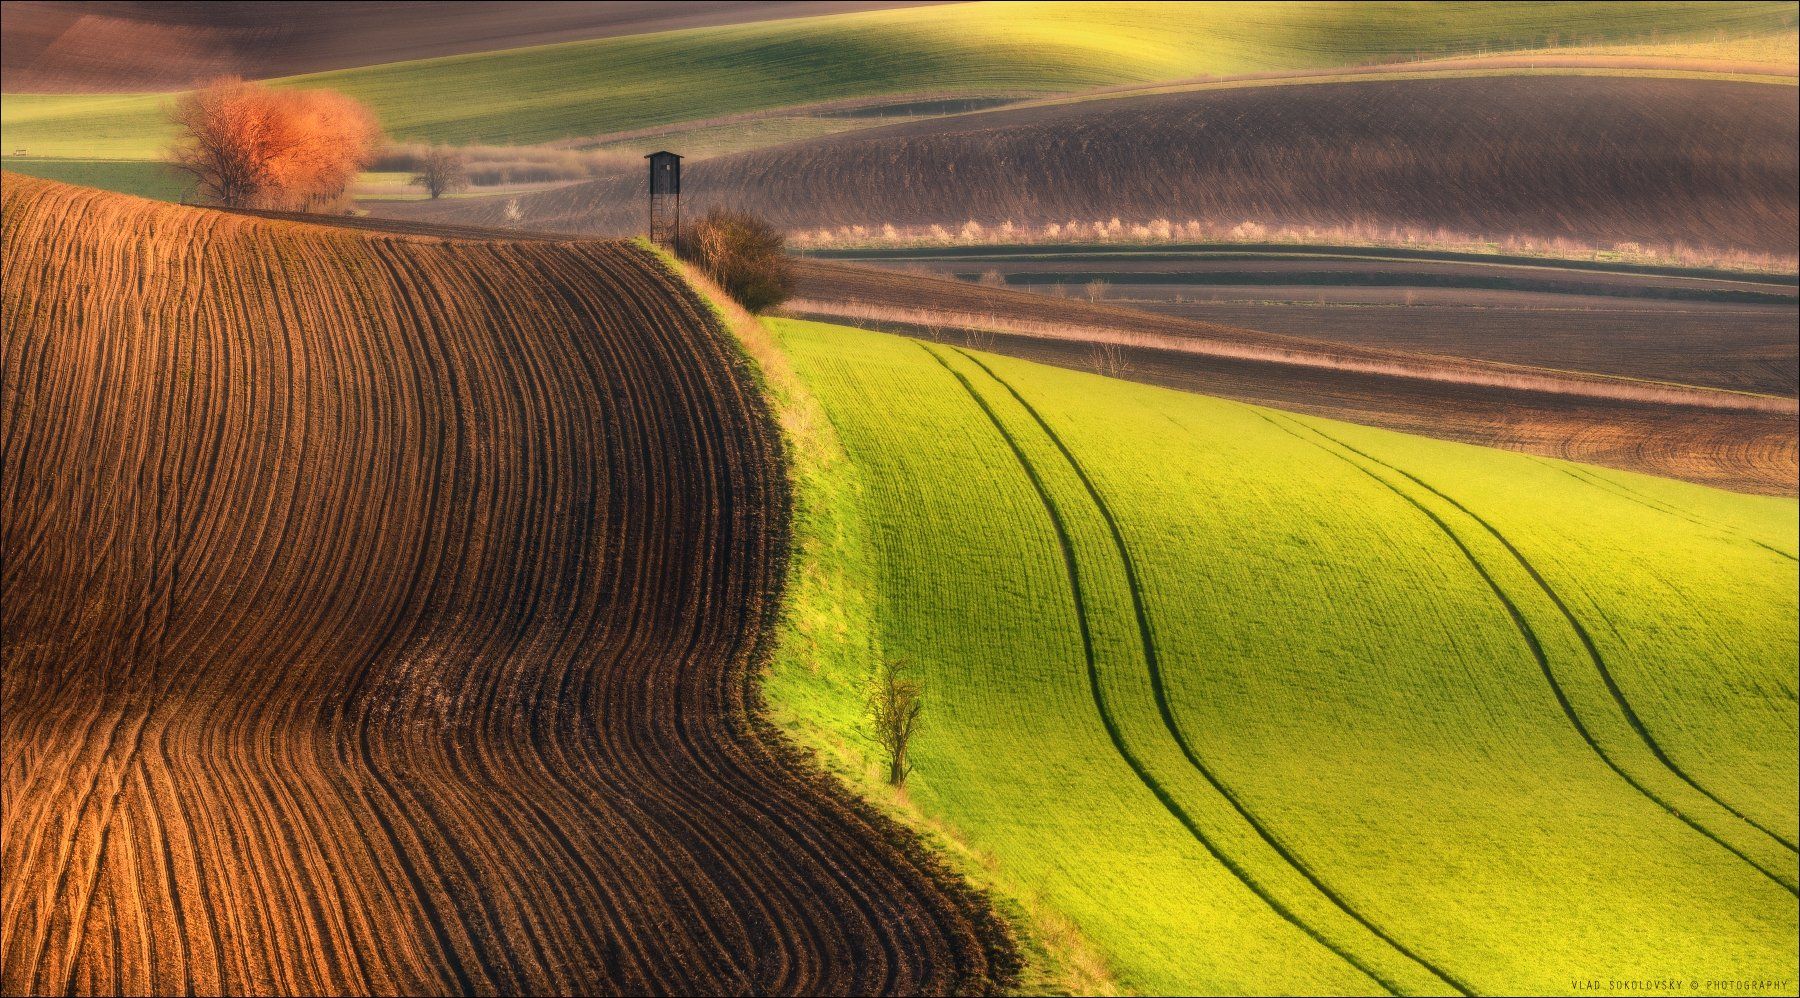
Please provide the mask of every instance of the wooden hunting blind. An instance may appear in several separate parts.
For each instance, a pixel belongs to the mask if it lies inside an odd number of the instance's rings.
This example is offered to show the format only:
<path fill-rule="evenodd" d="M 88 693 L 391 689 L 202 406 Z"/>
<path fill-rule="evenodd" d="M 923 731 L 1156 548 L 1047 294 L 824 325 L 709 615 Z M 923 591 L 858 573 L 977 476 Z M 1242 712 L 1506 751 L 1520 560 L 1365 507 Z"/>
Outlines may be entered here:
<path fill-rule="evenodd" d="M 649 163 L 649 237 L 653 243 L 672 246 L 679 238 L 680 216 L 680 166 L 681 156 L 667 151 L 659 151 L 646 155 Z"/>

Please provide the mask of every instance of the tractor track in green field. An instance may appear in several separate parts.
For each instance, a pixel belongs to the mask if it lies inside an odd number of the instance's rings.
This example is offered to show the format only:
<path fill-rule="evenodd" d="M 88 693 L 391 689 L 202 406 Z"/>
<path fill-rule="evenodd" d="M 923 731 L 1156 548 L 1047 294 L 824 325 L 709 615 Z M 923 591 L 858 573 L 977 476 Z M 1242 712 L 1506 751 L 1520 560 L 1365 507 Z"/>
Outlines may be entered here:
<path fill-rule="evenodd" d="M 1530 460 L 1543 466 L 1561 472 L 1578 481 L 1650 510 L 1678 518 L 1696 526 L 1720 532 L 1747 542 L 1791 562 L 1800 562 L 1800 557 L 1754 537 L 1750 537 L 1734 528 L 1698 517 L 1671 504 L 1647 496 L 1620 483 L 1612 482 L 1590 472 L 1570 467 L 1558 467 L 1538 457 L 1530 456 Z"/>
<path fill-rule="evenodd" d="M 1022 446 L 978 389 L 937 351 L 921 343 L 921 347 L 959 382 L 1003 438 L 1028 477 L 1057 534 L 1069 580 L 1086 662 L 1090 689 L 1099 717 L 1116 751 L 1149 790 L 1205 850 L 1278 915 L 1388 991 L 1399 995 L 1404 989 L 1345 950 L 1281 902 L 1248 871 L 1208 837 L 1196 821 L 1127 744 L 1119 724 L 1106 704 L 1073 539 L 1062 511 Z M 1253 831 L 1322 896 L 1380 940 L 1462 995 L 1475 996 L 1473 989 L 1399 942 L 1356 910 L 1273 835 L 1201 760 L 1174 718 L 1163 682 L 1156 647 L 1136 567 L 1109 506 L 1072 452 L 1030 403 L 1015 388 L 965 350 L 951 348 L 987 375 L 1018 402 L 1067 461 L 1107 525 L 1131 594 L 1144 658 L 1162 722 L 1189 763 Z"/>
<path fill-rule="evenodd" d="M 1161 720 L 1187 761 L 1269 846 L 1325 897 L 1369 932 L 1464 995 L 1474 995 L 1473 988 L 1413 951 L 1374 923 L 1326 883 L 1310 867 L 1286 846 L 1204 762 L 1174 715 L 1164 679 L 1137 566 L 1109 504 L 1067 444 L 1028 400 L 1012 385 L 971 354 L 957 350 L 1004 388 L 1021 405 L 1069 464 L 1107 526 L 1126 575 L 1147 669 Z"/>
<path fill-rule="evenodd" d="M 1577 636 L 1611 697 L 1630 726 L 1660 764 L 1684 783 L 1746 824 L 1783 846 L 1790 852 L 1800 852 L 1795 843 L 1751 818 L 1690 776 L 1664 749 L 1632 706 L 1610 670 L 1590 633 L 1569 607 L 1561 595 L 1513 543 L 1486 519 L 1475 513 L 1464 504 L 1409 472 L 1315 429 L 1322 436 L 1368 460 L 1399 474 L 1453 506 L 1474 521 L 1499 542 L 1552 602 Z"/>
<path fill-rule="evenodd" d="M 1503 605 L 1540 667 L 1567 719 L 1604 764 L 1640 794 L 1792 894 L 1800 897 L 1800 889 L 1682 811 L 1630 773 L 1601 745 L 1590 724 L 1582 719 L 1562 682 L 1556 676 L 1544 644 L 1515 601 L 1460 536 L 1436 511 L 1354 458 L 1351 454 L 1403 477 L 1457 509 L 1496 539 L 1549 599 L 1573 631 L 1625 721 L 1659 763 L 1676 778 L 1747 826 L 1792 853 L 1795 844 L 1737 810 L 1701 785 L 1668 756 L 1631 707 L 1592 638 L 1557 591 L 1501 532 L 1461 503 L 1408 472 L 1371 455 L 1319 429 L 1282 414 L 1279 420 L 1257 408 L 1245 407 L 1272 425 L 1350 464 L 1425 515 L 1453 543 Z"/>

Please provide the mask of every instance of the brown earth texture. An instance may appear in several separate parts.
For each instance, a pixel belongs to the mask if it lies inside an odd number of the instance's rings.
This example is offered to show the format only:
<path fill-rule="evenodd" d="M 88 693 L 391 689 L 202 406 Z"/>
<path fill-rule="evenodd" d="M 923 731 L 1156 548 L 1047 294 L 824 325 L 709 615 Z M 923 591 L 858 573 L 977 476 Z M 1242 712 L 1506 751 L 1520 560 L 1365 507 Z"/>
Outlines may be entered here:
<path fill-rule="evenodd" d="M 734 345 L 702 302 L 651 253 L 625 243 L 477 241 L 382 235 L 170 206 L 8 175 L 4 184 L 4 406 L 0 406 L 1 734 L 1 992 L 13 993 L 653 993 L 984 992 L 1006 982 L 1014 958 L 986 908 L 901 832 L 804 767 L 759 717 L 754 672 L 768 642 L 784 565 L 786 503 L 778 440 Z"/>
<path fill-rule="evenodd" d="M 789 231 L 859 225 L 869 229 L 942 225 L 953 235 L 970 219 L 986 227 L 1122 221 L 1335 228 L 1374 227 L 1581 242 L 1726 249 L 1793 257 L 1800 242 L 1800 144 L 1793 86 L 1716 80 L 1553 75 L 1437 78 L 1242 86 L 1004 108 L 853 132 L 684 164 L 685 212 L 692 218 L 712 204 L 750 209 Z M 524 228 L 607 234 L 641 231 L 644 209 L 641 169 L 517 199 Z M 421 220 L 492 226 L 507 225 L 505 198 L 369 204 L 378 213 Z"/>

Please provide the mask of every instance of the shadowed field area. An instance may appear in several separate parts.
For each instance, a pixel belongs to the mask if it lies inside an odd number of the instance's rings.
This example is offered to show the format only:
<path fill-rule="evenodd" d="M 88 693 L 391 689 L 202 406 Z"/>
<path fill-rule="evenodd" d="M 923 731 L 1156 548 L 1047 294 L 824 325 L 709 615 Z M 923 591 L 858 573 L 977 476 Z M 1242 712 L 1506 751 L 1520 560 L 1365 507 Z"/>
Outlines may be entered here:
<path fill-rule="evenodd" d="M 686 174 L 690 211 L 719 203 L 755 211 L 790 231 L 861 226 L 865 238 L 879 238 L 884 227 L 939 227 L 952 239 L 973 219 L 993 239 L 1004 225 L 1185 222 L 1341 229 L 1367 226 L 1597 243 L 1706 247 L 1792 256 L 1796 251 L 1798 179 L 1793 86 L 1686 79 L 1515 76 L 1261 85 L 1006 108 L 841 135 L 692 163 Z M 634 172 L 519 198 L 525 227 L 619 234 L 641 225 L 641 176 Z M 506 207 L 497 200 L 382 207 L 403 217 L 498 226 Z"/>
<path fill-rule="evenodd" d="M 784 560 L 786 501 L 775 433 L 726 334 L 658 258 L 630 244 L 456 241 L 363 233 L 173 207 L 8 175 L 4 187 L 4 408 L 0 410 L 3 594 L 0 945 L 5 993 L 982 992 L 1008 975 L 1011 950 L 984 907 L 895 829 L 802 767 L 759 717 L 751 670 L 761 659 Z"/>

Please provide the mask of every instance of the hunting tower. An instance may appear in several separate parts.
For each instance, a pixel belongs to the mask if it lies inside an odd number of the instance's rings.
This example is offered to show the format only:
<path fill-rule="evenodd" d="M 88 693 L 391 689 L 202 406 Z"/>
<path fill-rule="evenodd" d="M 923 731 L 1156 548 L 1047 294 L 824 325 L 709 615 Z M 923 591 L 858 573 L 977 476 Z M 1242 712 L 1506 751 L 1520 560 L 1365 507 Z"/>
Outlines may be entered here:
<path fill-rule="evenodd" d="M 659 151 L 646 155 L 649 162 L 649 237 L 652 242 L 663 245 L 673 245 L 679 237 L 680 221 L 680 166 L 681 156 L 667 151 Z"/>

